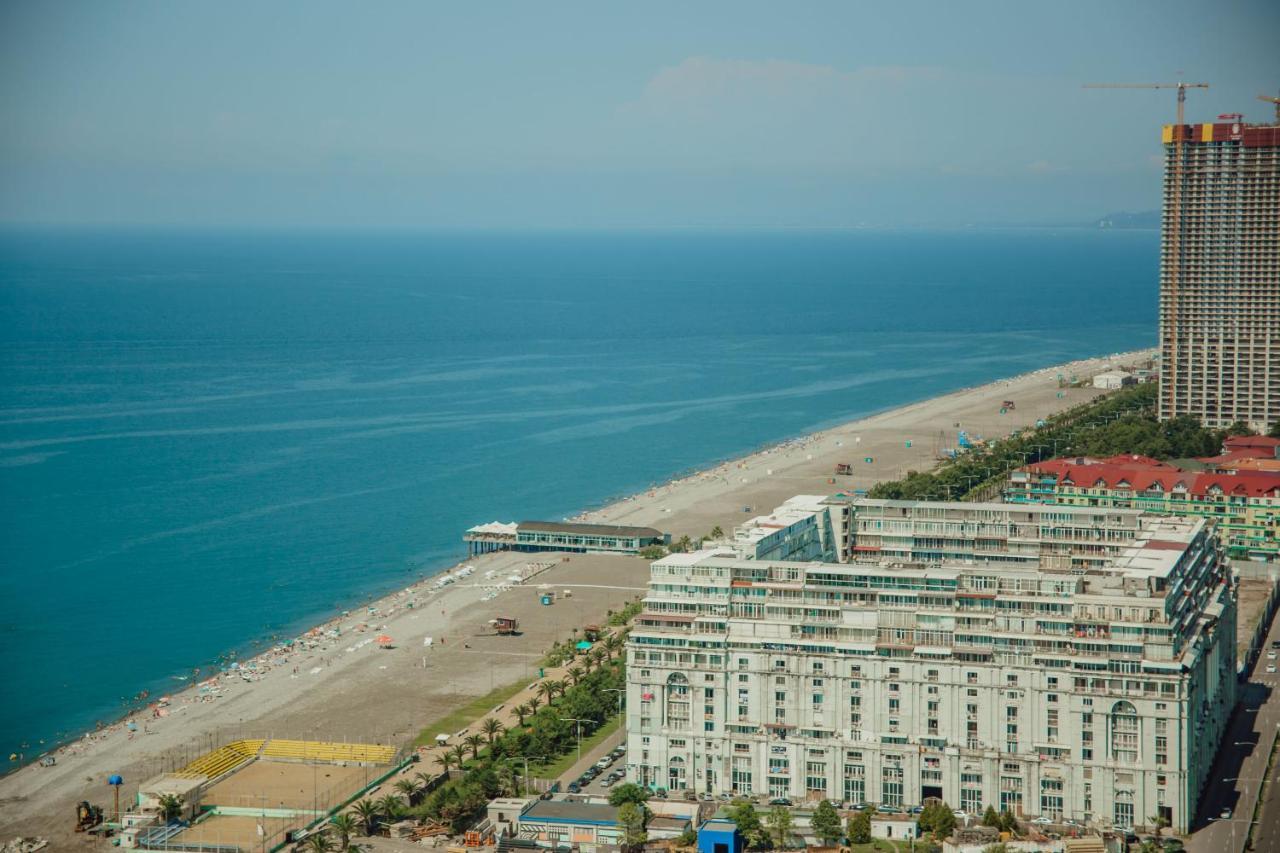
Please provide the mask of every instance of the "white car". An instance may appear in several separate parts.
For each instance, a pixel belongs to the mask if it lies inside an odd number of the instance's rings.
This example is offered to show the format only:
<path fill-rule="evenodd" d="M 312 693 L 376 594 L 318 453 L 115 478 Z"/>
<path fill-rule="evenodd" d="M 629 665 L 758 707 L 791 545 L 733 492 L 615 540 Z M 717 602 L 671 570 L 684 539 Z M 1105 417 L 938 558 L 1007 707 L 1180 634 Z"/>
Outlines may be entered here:
<path fill-rule="evenodd" d="M 1273 650 L 1267 653 L 1267 659 L 1272 660 L 1277 660 L 1277 652 Z"/>
<path fill-rule="evenodd" d="M 1222 810 L 1219 816 L 1220 819 L 1232 819 L 1232 811 L 1229 807 Z"/>
<path fill-rule="evenodd" d="M 1054 822 L 1050 819 L 1044 816 L 1033 819 L 1031 823 L 1039 825 L 1048 825 Z"/>
<path fill-rule="evenodd" d="M 1277 667 L 1274 663 L 1272 664 L 1268 664 L 1265 671 L 1269 674 L 1273 674 L 1277 672 Z"/>

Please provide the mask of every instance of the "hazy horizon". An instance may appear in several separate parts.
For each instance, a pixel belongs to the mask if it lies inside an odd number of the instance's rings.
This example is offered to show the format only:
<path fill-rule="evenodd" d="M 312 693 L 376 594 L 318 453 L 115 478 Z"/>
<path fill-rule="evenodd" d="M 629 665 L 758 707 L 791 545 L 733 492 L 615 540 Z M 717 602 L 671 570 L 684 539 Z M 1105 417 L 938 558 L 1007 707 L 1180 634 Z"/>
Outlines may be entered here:
<path fill-rule="evenodd" d="M 753 3 L 605 7 L 589 4 L 455 6 L 390 3 L 358 8 L 336 2 L 256 4 L 13 2 L 0 12 L 0 224 L 349 228 L 848 228 L 1082 223 L 1118 211 L 1146 211 L 1159 207 L 1160 125 L 1174 120 L 1173 91 L 1081 89 L 1087 82 L 1210 82 L 1188 95 L 1188 121 L 1239 111 L 1252 121 L 1271 120 L 1271 108 L 1254 97 L 1280 85 L 1280 6 L 1270 2 L 1032 5 L 999 4 L 886 6 L 868 3 L 814 3 L 795 8 Z"/>

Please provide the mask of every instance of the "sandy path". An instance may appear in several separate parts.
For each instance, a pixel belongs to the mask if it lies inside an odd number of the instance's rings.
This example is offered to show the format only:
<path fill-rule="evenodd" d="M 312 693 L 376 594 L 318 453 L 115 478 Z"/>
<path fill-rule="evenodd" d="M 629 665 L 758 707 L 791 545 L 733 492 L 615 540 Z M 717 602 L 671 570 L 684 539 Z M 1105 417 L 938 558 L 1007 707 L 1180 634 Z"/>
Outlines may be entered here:
<path fill-rule="evenodd" d="M 109 806 L 108 774 L 121 773 L 127 781 L 123 795 L 132 796 L 136 784 L 167 767 L 178 766 L 215 743 L 244 735 L 402 743 L 455 706 L 498 686 L 537 676 L 537 662 L 549 644 L 640 594 L 649 576 L 645 560 L 584 554 L 556 564 L 529 582 L 485 602 L 484 572 L 493 569 L 496 580 L 536 559 L 559 559 L 553 555 L 497 554 L 471 561 L 475 574 L 433 594 L 427 581 L 375 603 L 377 614 L 358 612 L 334 622 L 344 628 L 343 636 L 310 650 L 264 657 L 265 674 L 252 683 L 224 677 L 217 700 L 198 702 L 193 690 L 174 696 L 170 715 L 162 720 L 139 715 L 134 736 L 118 724 L 61 752 L 55 768 L 27 767 L 0 780 L 0 837 L 34 833 L 51 838 L 57 850 L 86 842 L 70 833 L 74 804 L 82 799 Z M 795 493 L 826 494 L 840 489 L 863 488 L 911 469 L 929 469 L 940 430 L 953 445 L 957 421 L 972 434 L 998 436 L 1096 396 L 1094 389 L 1058 389 L 1057 374 L 1085 376 L 1147 356 L 1143 353 L 1076 362 L 928 400 L 821 432 L 691 476 L 584 515 L 588 520 L 657 526 L 676 535 L 698 536 L 718 524 L 728 531 L 748 515 L 766 512 Z M 486 622 L 499 614 L 521 619 L 521 637 L 494 637 Z M 543 608 L 536 594 L 539 585 L 574 589 L 574 600 Z M 836 461 L 854 463 L 856 475 L 829 482 Z M 384 631 L 396 640 L 396 649 L 384 650 L 369 640 Z M 1017 409 L 1001 415 L 1000 401 L 1014 399 Z M 360 617 L 369 619 L 367 630 L 350 630 Z M 424 651 L 424 636 L 437 643 Z"/>

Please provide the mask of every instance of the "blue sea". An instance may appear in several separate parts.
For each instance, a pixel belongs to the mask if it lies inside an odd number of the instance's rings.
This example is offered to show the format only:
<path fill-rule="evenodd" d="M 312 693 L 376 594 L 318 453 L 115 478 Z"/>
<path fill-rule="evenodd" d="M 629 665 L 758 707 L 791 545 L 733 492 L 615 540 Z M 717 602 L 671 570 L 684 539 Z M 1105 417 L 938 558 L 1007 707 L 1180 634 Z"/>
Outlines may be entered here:
<path fill-rule="evenodd" d="M 332 616 L 355 597 L 385 593 L 461 559 L 463 529 L 483 521 L 562 517 L 697 467 L 833 423 L 1037 367 L 1155 344 L 1157 234 L 1088 230 L 399 234 L 8 229 L 0 232 L 0 658 L 6 668 L 0 714 L 0 749 L 28 754 L 121 714 L 129 697 L 179 688 L 176 677 Z"/>

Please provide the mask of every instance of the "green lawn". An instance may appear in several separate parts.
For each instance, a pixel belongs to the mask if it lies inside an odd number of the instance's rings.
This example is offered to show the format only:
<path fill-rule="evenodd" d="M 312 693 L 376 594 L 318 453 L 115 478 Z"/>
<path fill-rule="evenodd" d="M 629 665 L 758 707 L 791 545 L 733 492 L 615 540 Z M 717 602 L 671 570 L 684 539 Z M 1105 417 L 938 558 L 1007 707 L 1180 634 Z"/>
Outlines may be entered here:
<path fill-rule="evenodd" d="M 848 845 L 850 853 L 902 853 L 911 849 L 910 843 L 905 840 L 898 840 L 878 839 L 870 843 L 864 844 L 854 844 Z"/>
<path fill-rule="evenodd" d="M 531 775 L 536 774 L 539 778 L 554 779 L 568 771 L 578 759 L 578 754 L 576 746 L 573 750 L 552 763 L 542 766 L 534 770 L 532 764 L 530 770 Z M 584 756 L 592 749 L 614 733 L 620 727 L 622 717 L 616 714 L 610 718 L 597 730 L 583 739 L 581 751 Z"/>
<path fill-rule="evenodd" d="M 468 725 L 486 716 L 497 706 L 503 704 L 530 683 L 528 679 L 523 679 L 517 682 L 498 688 L 483 696 L 479 697 L 460 707 L 447 716 L 424 728 L 414 742 L 414 746 L 433 745 L 436 734 L 443 733 L 450 735 Z"/>

